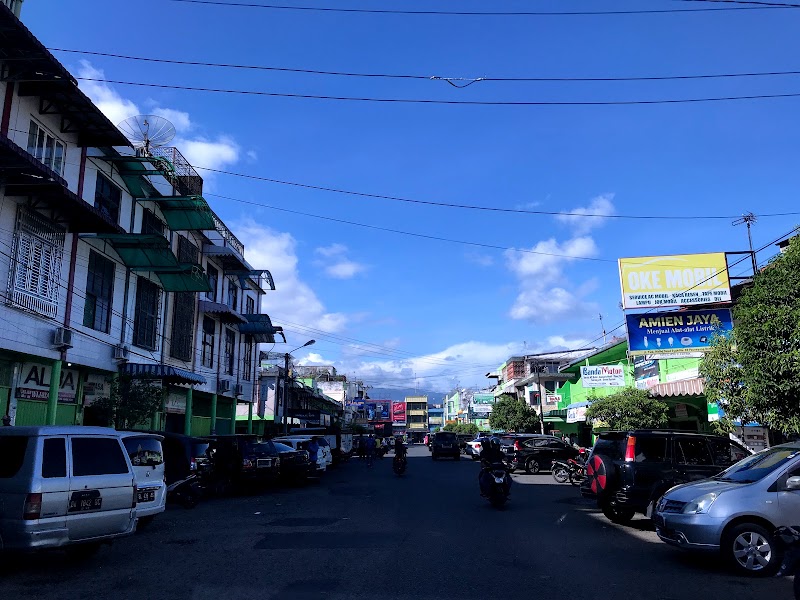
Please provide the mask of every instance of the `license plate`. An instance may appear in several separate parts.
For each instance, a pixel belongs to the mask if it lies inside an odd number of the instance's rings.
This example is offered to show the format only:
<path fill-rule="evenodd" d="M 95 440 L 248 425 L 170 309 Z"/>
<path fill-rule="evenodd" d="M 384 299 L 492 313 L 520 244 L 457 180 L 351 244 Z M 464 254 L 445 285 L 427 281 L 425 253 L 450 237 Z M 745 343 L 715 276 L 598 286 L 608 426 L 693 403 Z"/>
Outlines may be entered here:
<path fill-rule="evenodd" d="M 155 490 L 141 490 L 137 492 L 137 503 L 147 502 L 151 502 L 155 501 Z"/>
<path fill-rule="evenodd" d="M 102 507 L 102 499 L 99 490 L 87 490 L 83 491 L 73 492 L 70 498 L 68 512 L 78 512 L 98 510 Z"/>
<path fill-rule="evenodd" d="M 445 448 L 452 448 L 452 444 L 443 444 L 442 447 Z"/>
<path fill-rule="evenodd" d="M 267 468 L 272 466 L 272 460 L 270 459 L 258 459 L 257 462 L 257 468 Z"/>

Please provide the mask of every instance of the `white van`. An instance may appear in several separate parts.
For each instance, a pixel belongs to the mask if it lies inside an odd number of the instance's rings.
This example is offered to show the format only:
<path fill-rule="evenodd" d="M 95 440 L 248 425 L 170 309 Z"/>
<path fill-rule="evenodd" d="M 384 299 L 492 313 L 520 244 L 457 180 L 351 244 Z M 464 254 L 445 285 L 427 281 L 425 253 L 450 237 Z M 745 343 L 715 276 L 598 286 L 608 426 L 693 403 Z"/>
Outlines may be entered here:
<path fill-rule="evenodd" d="M 167 495 L 167 486 L 165 482 L 165 469 L 162 446 L 163 436 L 154 433 L 134 432 L 122 431 L 120 435 L 129 457 L 136 478 L 137 490 L 137 511 L 138 527 L 143 527 L 150 523 L 156 515 L 165 511 Z"/>
<path fill-rule="evenodd" d="M 137 486 L 131 463 L 119 433 L 110 428 L 74 426 L 39 426 L 35 427 L 0 427 L 0 508 L 0 550 L 40 549 L 76 545 L 78 550 L 88 554 L 98 548 L 101 542 L 133 533 L 136 525 Z"/>

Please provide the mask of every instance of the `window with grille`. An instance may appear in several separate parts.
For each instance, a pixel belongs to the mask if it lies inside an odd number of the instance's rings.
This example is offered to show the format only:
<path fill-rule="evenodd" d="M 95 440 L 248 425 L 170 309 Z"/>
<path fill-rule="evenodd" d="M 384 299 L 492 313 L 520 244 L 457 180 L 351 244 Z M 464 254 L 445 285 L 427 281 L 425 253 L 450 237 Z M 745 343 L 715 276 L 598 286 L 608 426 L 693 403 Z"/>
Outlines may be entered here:
<path fill-rule="evenodd" d="M 236 335 L 234 331 L 226 327 L 225 332 L 225 345 L 224 368 L 226 374 L 230 375 L 234 375 L 234 367 Z"/>
<path fill-rule="evenodd" d="M 61 176 L 63 176 L 65 163 L 66 146 L 64 142 L 59 139 L 35 121 L 31 120 L 29 129 L 28 146 L 27 151 L 38 160 Z"/>
<path fill-rule="evenodd" d="M 215 338 L 216 322 L 212 319 L 208 317 L 204 317 L 203 322 L 202 347 L 202 354 L 201 361 L 203 366 L 209 368 L 213 367 L 214 356 Z"/>
<path fill-rule="evenodd" d="M 178 292 L 173 295 L 173 317 L 170 350 L 170 355 L 175 358 L 185 361 L 190 361 L 192 357 L 193 345 L 193 336 L 195 309 L 195 293 L 189 292 Z"/>
<path fill-rule="evenodd" d="M 98 172 L 95 191 L 95 207 L 99 210 L 114 223 L 118 223 L 121 198 L 121 192 L 119 188 L 115 186 L 111 180 Z"/>
<path fill-rule="evenodd" d="M 84 310 L 83 325 L 102 332 L 108 333 L 110 329 L 111 315 L 113 299 L 113 289 L 115 266 L 114 262 L 94 251 L 90 251 Z"/>
<path fill-rule="evenodd" d="M 243 366 L 242 379 L 246 381 L 251 381 L 253 366 L 253 355 L 254 345 L 252 335 L 246 335 L 245 337 L 243 350 L 244 354 L 242 360 Z"/>
<path fill-rule="evenodd" d="M 57 317 L 60 280 L 60 276 L 65 234 L 64 230 L 56 226 L 29 209 L 21 206 L 18 211 L 15 232 L 12 264 L 9 273 L 9 285 L 8 302 L 12 305 L 29 310 L 46 317 L 53 318 Z"/>
<path fill-rule="evenodd" d="M 178 237 L 178 248 L 177 257 L 179 262 L 182 263 L 198 264 L 199 262 L 198 258 L 199 252 L 198 246 L 193 243 L 185 236 L 182 235 Z"/>
<path fill-rule="evenodd" d="M 218 270 L 209 263 L 207 266 L 207 273 L 209 282 L 211 287 L 211 291 L 207 292 L 206 296 L 208 300 L 216 302 L 217 298 L 217 290 L 219 278 L 219 274 Z"/>
<path fill-rule="evenodd" d="M 254 298 L 250 297 L 246 297 L 246 313 L 244 314 L 255 314 L 255 302 Z"/>
<path fill-rule="evenodd" d="M 141 233 L 146 234 L 154 234 L 164 236 L 165 234 L 166 226 L 164 222 L 156 216 L 152 210 L 145 208 L 143 211 L 142 223 L 141 228 Z"/>
<path fill-rule="evenodd" d="M 229 307 L 233 310 L 237 310 L 238 302 L 238 289 L 231 279 L 228 282 L 228 289 L 227 302 Z"/>
<path fill-rule="evenodd" d="M 151 350 L 157 350 L 157 338 L 160 297 L 160 288 L 154 283 L 139 275 L 137 279 L 137 284 L 134 317 L 133 340 L 134 345 Z"/>

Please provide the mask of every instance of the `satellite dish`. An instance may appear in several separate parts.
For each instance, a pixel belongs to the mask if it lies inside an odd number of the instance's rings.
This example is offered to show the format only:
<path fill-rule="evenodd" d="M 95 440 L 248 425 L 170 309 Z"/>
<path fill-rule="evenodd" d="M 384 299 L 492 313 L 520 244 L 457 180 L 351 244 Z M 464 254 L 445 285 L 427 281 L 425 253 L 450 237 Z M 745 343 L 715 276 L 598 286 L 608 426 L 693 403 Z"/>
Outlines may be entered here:
<path fill-rule="evenodd" d="M 165 118 L 157 115 L 137 115 L 124 120 L 118 126 L 119 130 L 131 141 L 139 156 L 150 156 L 152 148 L 164 146 L 174 138 L 176 132 L 172 123 Z"/>

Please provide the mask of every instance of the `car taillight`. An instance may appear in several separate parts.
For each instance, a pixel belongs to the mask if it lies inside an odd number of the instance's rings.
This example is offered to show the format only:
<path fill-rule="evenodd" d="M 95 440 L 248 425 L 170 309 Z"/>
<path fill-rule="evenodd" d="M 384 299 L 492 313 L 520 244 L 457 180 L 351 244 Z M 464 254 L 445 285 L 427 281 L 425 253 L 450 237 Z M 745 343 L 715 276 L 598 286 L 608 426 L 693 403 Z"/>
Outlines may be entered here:
<path fill-rule="evenodd" d="M 190 471 L 196 471 L 197 469 L 197 463 L 196 459 L 192 458 L 190 462 Z"/>
<path fill-rule="evenodd" d="M 635 462 L 635 450 L 636 440 L 635 436 L 629 436 L 627 440 L 627 444 L 626 448 L 625 459 L 626 462 Z"/>
<path fill-rule="evenodd" d="M 480 449 L 481 447 L 481 442 L 480 444 L 479 442 L 474 444 L 475 449 Z"/>
<path fill-rule="evenodd" d="M 245 468 L 251 468 L 254 466 L 254 462 L 250 460 L 245 458 L 242 462 L 242 467 Z"/>
<path fill-rule="evenodd" d="M 136 508 L 137 503 L 138 491 L 138 487 L 136 483 L 134 483 L 133 486 L 133 492 L 131 508 Z"/>
<path fill-rule="evenodd" d="M 515 440 L 514 443 L 514 449 L 518 451 L 520 451 L 522 450 L 522 446 L 519 440 Z"/>
<path fill-rule="evenodd" d="M 23 520 L 36 520 L 40 518 L 42 505 L 42 493 L 31 493 L 26 496 L 23 511 Z"/>

